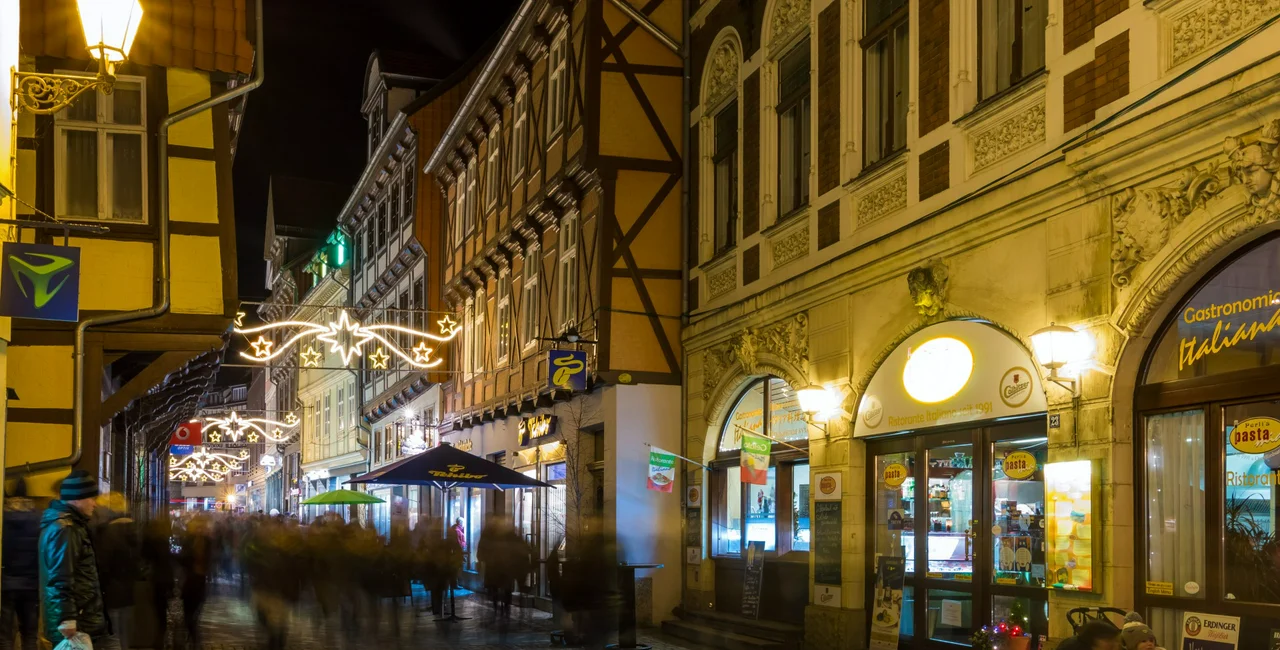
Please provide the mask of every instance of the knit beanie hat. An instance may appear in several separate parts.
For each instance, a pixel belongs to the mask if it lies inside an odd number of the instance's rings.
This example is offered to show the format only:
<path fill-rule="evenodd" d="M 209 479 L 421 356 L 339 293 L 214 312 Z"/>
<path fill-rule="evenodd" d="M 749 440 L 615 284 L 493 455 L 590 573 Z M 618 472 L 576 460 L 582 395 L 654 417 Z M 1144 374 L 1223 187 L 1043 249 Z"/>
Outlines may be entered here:
<path fill-rule="evenodd" d="M 99 496 L 98 482 L 84 470 L 75 470 L 62 481 L 59 496 L 62 501 L 71 501 Z"/>
<path fill-rule="evenodd" d="M 1141 616 L 1136 612 L 1132 612 L 1125 616 L 1125 622 L 1121 630 L 1121 647 L 1125 650 L 1135 650 L 1141 642 L 1148 640 L 1156 641 L 1155 636 L 1150 627 L 1146 625 Z"/>

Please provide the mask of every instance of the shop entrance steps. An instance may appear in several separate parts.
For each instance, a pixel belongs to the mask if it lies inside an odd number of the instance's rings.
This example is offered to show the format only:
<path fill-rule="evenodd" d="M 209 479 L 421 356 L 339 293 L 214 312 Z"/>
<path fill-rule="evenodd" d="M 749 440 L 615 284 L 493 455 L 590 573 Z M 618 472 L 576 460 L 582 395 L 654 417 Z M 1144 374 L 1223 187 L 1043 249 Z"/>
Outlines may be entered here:
<path fill-rule="evenodd" d="M 678 618 L 664 621 L 662 627 L 664 632 L 672 636 L 707 646 L 729 650 L 777 650 L 802 647 L 804 635 L 803 627 L 774 621 L 751 619 L 736 615 L 710 611 L 692 611 L 677 607 L 674 612 Z"/>

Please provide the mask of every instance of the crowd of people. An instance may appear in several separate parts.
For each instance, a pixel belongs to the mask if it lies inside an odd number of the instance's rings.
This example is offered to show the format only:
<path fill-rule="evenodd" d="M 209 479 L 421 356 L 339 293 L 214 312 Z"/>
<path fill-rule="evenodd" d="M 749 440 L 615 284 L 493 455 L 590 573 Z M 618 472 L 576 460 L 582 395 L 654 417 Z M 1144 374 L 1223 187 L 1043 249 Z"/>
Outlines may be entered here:
<path fill-rule="evenodd" d="M 98 495 L 96 481 L 83 472 L 75 472 L 61 482 L 59 497 L 41 511 L 19 485 L 5 498 L 0 647 L 34 650 L 39 635 L 54 644 L 83 632 L 96 648 L 165 647 L 201 647 L 201 615 L 214 585 L 252 605 L 267 649 L 284 648 L 291 625 L 315 625 L 325 638 L 342 640 L 361 648 L 371 639 L 399 647 L 409 616 L 452 614 L 450 596 L 472 552 L 499 630 L 510 616 L 514 596 L 543 575 L 568 637 L 593 646 L 602 644 L 608 628 L 602 607 L 609 602 L 610 547 L 588 530 L 578 551 L 566 557 L 557 544 L 543 561 L 509 521 L 492 517 L 483 528 L 474 549 L 466 548 L 466 537 L 437 519 L 421 522 L 413 532 L 399 527 L 383 538 L 372 528 L 330 512 L 302 525 L 296 518 L 197 511 L 176 517 L 134 518 L 120 495 Z M 170 611 L 180 604 L 180 627 L 169 631 Z M 427 602 L 414 602 L 412 584 L 421 584 Z"/>

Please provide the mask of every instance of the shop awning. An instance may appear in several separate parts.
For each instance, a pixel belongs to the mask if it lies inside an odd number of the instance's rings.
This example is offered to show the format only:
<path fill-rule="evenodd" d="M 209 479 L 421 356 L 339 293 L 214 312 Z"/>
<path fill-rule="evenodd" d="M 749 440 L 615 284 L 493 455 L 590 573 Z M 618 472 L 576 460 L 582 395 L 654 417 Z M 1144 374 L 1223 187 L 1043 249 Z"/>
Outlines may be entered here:
<path fill-rule="evenodd" d="M 442 444 L 425 452 L 377 469 L 350 480 L 348 484 L 362 484 L 426 485 L 446 489 L 461 486 L 499 489 L 533 487 L 552 487 L 546 483 L 480 457 L 459 450 L 447 444 Z"/>

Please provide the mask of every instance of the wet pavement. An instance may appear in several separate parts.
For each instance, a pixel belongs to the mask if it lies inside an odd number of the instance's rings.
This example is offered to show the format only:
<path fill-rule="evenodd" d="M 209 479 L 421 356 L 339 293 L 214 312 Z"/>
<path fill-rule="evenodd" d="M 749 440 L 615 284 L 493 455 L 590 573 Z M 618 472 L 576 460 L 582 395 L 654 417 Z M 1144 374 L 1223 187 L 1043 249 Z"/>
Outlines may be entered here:
<path fill-rule="evenodd" d="M 345 642 L 338 621 L 324 618 L 313 604 L 302 603 L 291 615 L 286 647 L 290 650 L 351 650 L 357 648 L 383 648 L 397 650 L 413 650 L 419 648 L 476 650 L 522 648 L 556 648 L 565 646 L 552 643 L 551 633 L 558 628 L 550 614 L 533 608 L 513 607 L 510 619 L 500 619 L 478 594 L 457 597 L 457 614 L 462 620 L 455 622 L 437 622 L 427 608 L 428 600 L 419 588 L 415 588 L 414 602 L 400 601 L 398 635 L 388 608 L 383 610 L 377 633 L 367 623 L 375 617 L 368 613 L 362 617 L 367 625 L 354 642 Z M 211 596 L 201 618 L 202 650 L 252 650 L 265 647 L 266 636 L 258 624 L 254 606 L 250 601 L 232 594 L 230 590 L 218 590 L 222 592 Z M 639 642 L 658 650 L 706 650 L 705 647 L 669 637 L 655 627 L 638 631 Z M 173 648 L 184 648 L 180 605 L 176 601 L 170 614 Z"/>

